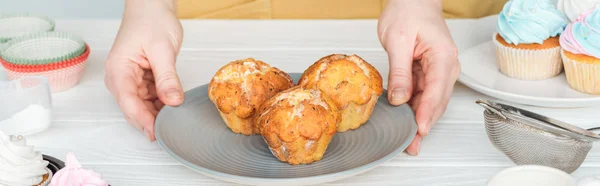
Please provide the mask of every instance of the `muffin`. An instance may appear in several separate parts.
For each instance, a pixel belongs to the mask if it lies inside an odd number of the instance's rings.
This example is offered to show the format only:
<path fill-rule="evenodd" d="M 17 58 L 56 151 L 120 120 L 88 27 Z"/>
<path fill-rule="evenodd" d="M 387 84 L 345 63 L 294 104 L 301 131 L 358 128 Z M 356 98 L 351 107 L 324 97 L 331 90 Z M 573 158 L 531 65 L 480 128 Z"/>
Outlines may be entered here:
<path fill-rule="evenodd" d="M 214 103 L 226 125 L 235 133 L 247 135 L 258 134 L 254 126 L 253 121 L 256 111 L 261 105 L 265 101 L 277 93 L 292 87 L 294 83 L 291 77 L 284 72 L 262 61 L 251 58 L 247 58 L 230 62 L 218 70 L 209 84 L 208 93 L 210 100 Z"/>
<path fill-rule="evenodd" d="M 342 116 L 342 121 L 337 127 L 338 132 L 343 132 L 355 129 L 367 122 L 371 115 L 377 101 L 383 90 L 382 78 L 379 72 L 371 65 L 357 55 L 333 54 L 322 58 L 308 68 L 302 75 L 298 83 L 299 85 L 307 88 L 319 90 L 332 99 Z"/>
<path fill-rule="evenodd" d="M 292 165 L 307 164 L 317 161 L 321 159 L 337 129 L 337 125 L 341 120 L 341 116 L 334 102 L 318 90 L 312 89 L 306 89 L 300 86 L 296 86 L 292 88 L 279 93 L 268 100 L 260 107 L 258 116 L 255 118 L 257 127 L 273 155 L 279 160 Z"/>
<path fill-rule="evenodd" d="M 580 92 L 596 95 L 600 95 L 600 47 L 598 44 L 600 37 L 600 7 L 588 11 L 583 13 L 576 21 L 569 24 L 560 38 L 560 43 L 562 48 L 561 53 L 565 70 L 565 73 L 568 84 L 574 89 Z"/>
<path fill-rule="evenodd" d="M 53 174 L 47 167 L 48 161 L 43 160 L 43 156 L 39 151 L 34 151 L 34 147 L 26 144 L 26 139 L 21 136 L 6 135 L 0 130 L 0 185 L 24 185 L 43 186 L 47 186 L 52 178 Z"/>
<path fill-rule="evenodd" d="M 496 49 L 496 53 L 497 63 L 501 72 L 507 76 L 512 78 L 524 80 L 541 80 L 551 78 L 560 74 L 563 68 L 560 53 L 560 49 L 559 36 L 569 22 L 565 15 L 552 4 L 550 0 L 538 0 L 534 1 L 522 0 L 510 0 L 505 5 L 499 15 L 497 25 L 497 30 L 492 39 Z"/>

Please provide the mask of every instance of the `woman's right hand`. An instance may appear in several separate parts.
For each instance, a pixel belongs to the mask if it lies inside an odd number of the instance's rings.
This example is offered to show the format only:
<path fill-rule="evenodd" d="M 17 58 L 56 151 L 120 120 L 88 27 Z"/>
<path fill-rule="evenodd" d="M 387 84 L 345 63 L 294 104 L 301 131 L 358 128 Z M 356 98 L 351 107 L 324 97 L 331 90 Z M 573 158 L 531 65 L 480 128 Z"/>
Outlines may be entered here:
<path fill-rule="evenodd" d="M 172 0 L 126 0 L 125 10 L 119 31 L 105 64 L 105 84 L 118 103 L 128 122 L 143 132 L 151 141 L 155 141 L 154 130 L 154 120 L 159 110 L 165 105 L 175 106 L 181 104 L 184 100 L 182 87 L 176 72 L 175 63 L 182 42 L 183 32 L 182 26 L 176 16 L 176 2 Z"/>
<path fill-rule="evenodd" d="M 414 109 L 418 130 L 416 136 L 406 150 L 408 154 L 417 155 L 420 150 L 420 144 L 423 137 L 427 136 L 430 130 L 445 111 L 452 93 L 454 85 L 460 73 L 460 65 L 457 50 L 442 14 L 442 0 L 390 0 L 378 23 L 378 32 L 379 38 L 389 57 L 388 98 L 393 106 L 407 103 Z"/>

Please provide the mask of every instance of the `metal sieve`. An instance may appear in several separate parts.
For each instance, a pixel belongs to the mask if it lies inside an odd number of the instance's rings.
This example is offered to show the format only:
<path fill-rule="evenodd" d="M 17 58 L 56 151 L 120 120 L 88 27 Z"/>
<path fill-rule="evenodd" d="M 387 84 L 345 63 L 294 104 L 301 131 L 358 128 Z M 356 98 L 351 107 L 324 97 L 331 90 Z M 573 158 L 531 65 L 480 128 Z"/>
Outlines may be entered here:
<path fill-rule="evenodd" d="M 578 169 L 586 157 L 594 141 L 600 140 L 600 135 L 591 132 L 600 128 L 584 129 L 544 116 L 522 109 L 507 105 L 486 100 L 479 100 L 475 102 L 484 107 L 484 117 L 486 130 L 489 139 L 494 146 L 510 158 L 516 165 L 540 165 L 552 167 L 571 173 Z"/>

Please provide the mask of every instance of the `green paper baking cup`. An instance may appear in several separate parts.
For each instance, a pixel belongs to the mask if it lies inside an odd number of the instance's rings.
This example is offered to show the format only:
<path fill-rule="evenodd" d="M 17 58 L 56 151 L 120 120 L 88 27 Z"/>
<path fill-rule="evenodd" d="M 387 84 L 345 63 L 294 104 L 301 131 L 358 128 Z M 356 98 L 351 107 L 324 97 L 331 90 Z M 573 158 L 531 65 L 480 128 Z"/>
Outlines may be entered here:
<path fill-rule="evenodd" d="M 54 31 L 55 25 L 54 20 L 44 16 L 30 15 L 32 14 L 23 13 L 21 14 L 0 14 L 0 44 L 8 41 L 13 38 L 33 33 L 45 32 Z"/>
<path fill-rule="evenodd" d="M 4 49 L 0 52 L 0 56 L 7 62 L 19 65 L 35 65 L 48 64 L 67 60 L 81 55 L 85 50 L 85 44 L 82 38 L 73 34 L 65 32 L 45 32 L 39 33 L 31 34 L 11 39 L 4 47 Z"/>

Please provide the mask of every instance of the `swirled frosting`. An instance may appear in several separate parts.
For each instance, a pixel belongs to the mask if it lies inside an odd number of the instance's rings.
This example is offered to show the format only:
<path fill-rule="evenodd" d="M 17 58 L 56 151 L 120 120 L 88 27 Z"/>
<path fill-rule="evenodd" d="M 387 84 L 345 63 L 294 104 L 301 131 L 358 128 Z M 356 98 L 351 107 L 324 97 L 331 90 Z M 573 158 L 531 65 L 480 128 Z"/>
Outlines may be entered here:
<path fill-rule="evenodd" d="M 33 146 L 27 146 L 25 138 L 18 136 L 6 135 L 0 130 L 0 185 L 23 186 L 30 186 L 40 184 L 43 180 L 43 176 L 48 173 L 46 167 L 49 162 L 45 161 L 41 153 L 33 150 Z"/>
<path fill-rule="evenodd" d="M 561 47 L 565 50 L 575 54 L 583 54 L 594 57 L 600 59 L 600 7 L 596 7 L 581 14 L 581 15 L 576 21 L 569 24 L 561 36 L 560 41 Z"/>
<path fill-rule="evenodd" d="M 497 24 L 498 33 L 507 43 L 517 45 L 522 43 L 525 44 L 531 44 L 533 43 L 542 44 L 547 38 L 558 36 L 569 22 L 565 15 L 552 4 L 550 0 L 509 0 L 504 6 L 502 11 L 500 12 Z"/>
<path fill-rule="evenodd" d="M 66 158 L 65 167 L 57 172 L 53 177 L 49 186 L 108 186 L 107 181 L 103 180 L 101 175 L 91 170 L 83 169 L 81 165 L 77 160 L 73 153 L 69 152 Z"/>
<path fill-rule="evenodd" d="M 564 13 L 571 22 L 575 21 L 582 13 L 594 8 L 599 2 L 600 4 L 600 0 L 558 0 L 557 7 L 560 11 L 564 12 Z"/>

